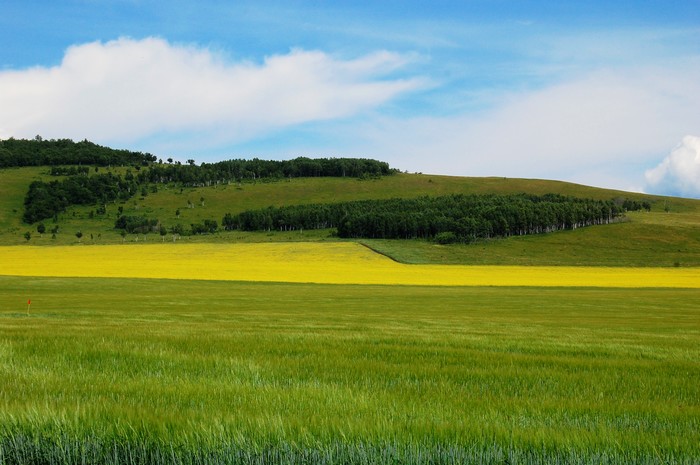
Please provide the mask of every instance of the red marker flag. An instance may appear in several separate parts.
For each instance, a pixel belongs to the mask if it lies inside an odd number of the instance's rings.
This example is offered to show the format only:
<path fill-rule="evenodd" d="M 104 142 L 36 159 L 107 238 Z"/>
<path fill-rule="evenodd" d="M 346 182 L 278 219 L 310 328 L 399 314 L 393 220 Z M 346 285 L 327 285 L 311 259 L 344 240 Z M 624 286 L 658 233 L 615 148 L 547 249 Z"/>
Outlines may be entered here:
<path fill-rule="evenodd" d="M 27 304 L 30 305 L 31 303 L 31 299 L 28 299 L 28 300 Z"/>

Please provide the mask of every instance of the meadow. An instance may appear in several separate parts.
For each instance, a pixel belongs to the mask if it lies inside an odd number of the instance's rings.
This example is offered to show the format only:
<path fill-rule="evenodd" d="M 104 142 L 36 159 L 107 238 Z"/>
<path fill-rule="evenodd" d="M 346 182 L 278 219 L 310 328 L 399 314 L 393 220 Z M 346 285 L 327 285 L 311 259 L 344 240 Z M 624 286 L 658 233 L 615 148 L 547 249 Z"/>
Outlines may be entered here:
<path fill-rule="evenodd" d="M 700 459 L 700 292 L 696 289 L 662 289 L 336 285 L 144 279 L 18 277 L 0 276 L 0 463 L 554 463 L 697 463 Z"/>

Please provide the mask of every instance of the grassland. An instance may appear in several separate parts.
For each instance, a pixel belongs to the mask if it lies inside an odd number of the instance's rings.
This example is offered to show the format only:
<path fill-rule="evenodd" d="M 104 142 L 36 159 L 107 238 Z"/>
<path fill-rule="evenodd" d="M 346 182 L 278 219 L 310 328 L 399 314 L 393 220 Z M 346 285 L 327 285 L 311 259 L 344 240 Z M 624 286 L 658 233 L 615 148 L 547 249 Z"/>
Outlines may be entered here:
<path fill-rule="evenodd" d="M 0 277 L 0 463 L 126 463 L 650 463 L 697 463 L 700 459 L 700 292 L 689 289 L 514 288 L 323 285 L 172 280 Z M 27 316 L 27 298 L 33 301 Z"/>
<path fill-rule="evenodd" d="M 23 198 L 32 179 L 49 179 L 46 168 L 0 169 L 0 243 L 7 245 L 76 245 L 75 231 L 83 232 L 82 245 L 119 244 L 124 240 L 113 227 L 119 205 L 127 215 L 143 215 L 160 219 L 168 228 L 178 223 L 187 226 L 210 218 L 220 222 L 224 214 L 276 205 L 290 205 L 307 203 L 459 193 L 553 193 L 601 199 L 630 197 L 648 200 L 653 204 L 651 213 L 630 213 L 622 223 L 550 234 L 485 241 L 470 245 L 439 246 L 423 241 L 365 241 L 374 249 L 405 263 L 439 264 L 570 266 L 700 267 L 700 200 L 669 198 L 602 189 L 555 181 L 496 178 L 476 178 L 410 174 L 401 174 L 376 180 L 362 180 L 343 178 L 308 178 L 256 184 L 248 183 L 184 189 L 174 186 L 159 187 L 157 192 L 120 204 L 108 204 L 106 216 L 89 218 L 92 207 L 73 207 L 60 216 L 58 222 L 46 221 L 47 230 L 59 225 L 59 232 L 54 240 L 50 233 L 38 235 L 35 225 L 22 224 Z M 328 230 L 318 231 L 253 233 L 232 232 L 184 238 L 188 242 L 230 243 L 239 242 L 337 241 Z M 144 241 L 144 236 L 128 235 L 126 242 Z M 27 230 L 33 234 L 28 243 L 22 236 Z M 161 239 L 151 234 L 147 239 L 150 243 Z"/>

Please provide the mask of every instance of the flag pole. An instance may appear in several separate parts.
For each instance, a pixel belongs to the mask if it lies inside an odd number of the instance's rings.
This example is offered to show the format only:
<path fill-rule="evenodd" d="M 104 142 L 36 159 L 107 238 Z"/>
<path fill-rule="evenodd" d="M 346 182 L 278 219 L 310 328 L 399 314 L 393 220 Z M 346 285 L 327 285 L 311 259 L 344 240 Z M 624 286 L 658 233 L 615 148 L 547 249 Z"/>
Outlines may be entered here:
<path fill-rule="evenodd" d="M 28 299 L 27 304 L 27 316 L 29 316 L 29 314 L 31 303 L 31 299 Z"/>

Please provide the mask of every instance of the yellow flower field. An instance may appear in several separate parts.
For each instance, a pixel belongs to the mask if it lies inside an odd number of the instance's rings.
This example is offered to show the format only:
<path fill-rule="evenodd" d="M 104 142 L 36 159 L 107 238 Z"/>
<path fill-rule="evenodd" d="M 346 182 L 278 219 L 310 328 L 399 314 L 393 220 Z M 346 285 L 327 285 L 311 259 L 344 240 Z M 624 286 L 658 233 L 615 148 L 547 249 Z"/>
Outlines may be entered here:
<path fill-rule="evenodd" d="M 122 277 L 312 283 L 345 284 L 380 284 L 470 286 L 571 286 L 594 287 L 655 287 L 700 288 L 700 268 L 630 268 L 419 265 L 399 264 L 356 243 L 181 244 L 161 244 L 45 247 L 17 246 L 0 247 L 0 275 L 71 277 Z"/>

